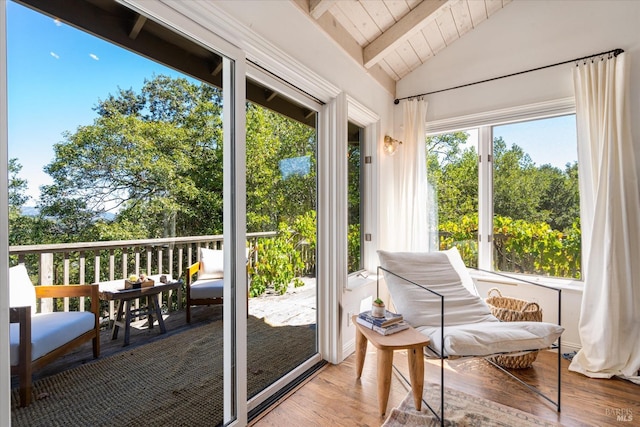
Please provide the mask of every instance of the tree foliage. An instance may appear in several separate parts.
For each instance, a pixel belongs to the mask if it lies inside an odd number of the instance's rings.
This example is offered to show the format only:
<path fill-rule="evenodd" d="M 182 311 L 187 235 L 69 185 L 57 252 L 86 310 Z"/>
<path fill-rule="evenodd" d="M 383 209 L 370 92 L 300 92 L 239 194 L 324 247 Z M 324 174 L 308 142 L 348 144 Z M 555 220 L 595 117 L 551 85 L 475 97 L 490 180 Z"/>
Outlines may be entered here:
<path fill-rule="evenodd" d="M 81 126 L 73 133 L 65 132 L 64 141 L 54 146 L 55 159 L 44 170 L 53 178 L 54 184 L 42 187 L 41 212 L 57 219 L 61 235 L 85 239 L 90 236 L 96 236 L 96 219 L 109 210 L 119 212 L 113 225 L 115 229 L 126 229 L 130 223 L 142 228 L 146 238 L 163 237 L 170 232 L 179 235 L 192 234 L 216 234 L 222 231 L 221 211 L 222 203 L 222 146 L 221 95 L 219 89 L 206 85 L 195 85 L 182 78 L 172 79 L 165 76 L 159 76 L 145 83 L 139 95 L 130 90 L 121 90 L 117 96 L 110 96 L 95 107 L 98 116 L 91 125 Z"/>

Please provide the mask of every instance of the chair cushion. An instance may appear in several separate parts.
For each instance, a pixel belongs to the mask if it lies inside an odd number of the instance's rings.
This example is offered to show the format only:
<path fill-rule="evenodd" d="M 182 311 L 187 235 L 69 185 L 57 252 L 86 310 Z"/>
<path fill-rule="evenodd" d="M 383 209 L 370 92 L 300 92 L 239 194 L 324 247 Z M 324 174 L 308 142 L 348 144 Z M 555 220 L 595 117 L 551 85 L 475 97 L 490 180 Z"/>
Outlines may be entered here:
<path fill-rule="evenodd" d="M 93 330 L 95 326 L 95 315 L 91 312 L 77 312 L 65 312 L 43 313 L 32 315 L 31 321 L 32 329 L 31 333 L 32 337 L 32 360 L 36 360 L 41 357 L 87 332 Z M 17 323 L 10 323 L 10 361 L 12 367 L 18 364 L 18 358 L 20 325 Z"/>
<path fill-rule="evenodd" d="M 199 250 L 200 252 L 200 268 L 198 274 L 198 279 L 207 279 L 220 278 L 224 277 L 224 250 L 215 250 L 201 247 Z"/>
<path fill-rule="evenodd" d="M 564 328 L 558 325 L 544 322 L 482 322 L 482 323 L 448 326 L 444 328 L 444 356 L 486 356 L 498 353 L 513 352 L 542 349 L 550 347 L 563 333 Z M 440 354 L 442 348 L 440 332 L 440 328 L 430 327 L 420 327 L 416 329 L 430 337 L 431 341 L 430 347 Z"/>
<path fill-rule="evenodd" d="M 414 327 L 426 326 L 441 327 L 441 299 L 418 285 L 427 287 L 445 297 L 444 323 L 448 326 L 482 322 L 499 322 L 482 299 L 472 291 L 476 288 L 465 269 L 457 249 L 453 248 L 447 251 L 437 252 L 398 252 L 378 251 L 381 266 L 395 274 L 385 273 L 385 279 L 397 311 L 403 314 L 404 319 Z M 466 287 L 460 276 L 465 276 Z"/>
<path fill-rule="evenodd" d="M 196 299 L 223 298 L 224 280 L 222 279 L 217 279 L 211 280 L 205 279 L 201 280 L 199 279 L 191 284 L 190 299 Z"/>
<path fill-rule="evenodd" d="M 20 264 L 13 267 L 9 268 L 10 307 L 31 306 L 32 314 L 36 314 L 36 295 L 35 290 L 24 264 Z"/>

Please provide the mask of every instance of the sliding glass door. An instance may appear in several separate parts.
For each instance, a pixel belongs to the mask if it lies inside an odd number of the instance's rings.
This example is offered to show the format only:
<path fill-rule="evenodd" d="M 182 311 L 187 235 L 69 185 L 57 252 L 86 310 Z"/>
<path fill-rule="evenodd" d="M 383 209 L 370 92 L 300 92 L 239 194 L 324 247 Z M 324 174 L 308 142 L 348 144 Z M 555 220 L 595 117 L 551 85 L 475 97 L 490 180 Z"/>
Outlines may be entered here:
<path fill-rule="evenodd" d="M 134 2 L 99 2 L 79 0 L 52 3 L 27 0 L 7 3 L 8 38 L 9 164 L 13 192 L 1 203 L 10 205 L 9 225 L 10 265 L 25 262 L 35 284 L 111 284 L 121 288 L 131 275 L 165 276 L 163 280 L 180 281 L 180 286 L 159 295 L 166 333 L 160 334 L 159 324 L 149 330 L 146 322 L 159 320 L 135 312 L 128 347 L 123 350 L 123 333 L 112 341 L 113 301 L 101 301 L 103 353 L 93 366 L 108 367 L 124 357 L 131 372 L 147 372 L 145 380 L 118 382 L 118 370 L 113 369 L 114 381 L 88 375 L 83 381 L 95 381 L 95 389 L 115 384 L 95 405 L 68 404 L 62 409 L 70 425 L 95 420 L 95 424 L 107 424 L 113 415 L 102 399 L 123 400 L 122 396 L 133 396 L 138 404 L 124 406 L 113 421 L 124 423 L 136 418 L 165 425 L 173 410 L 182 414 L 182 423 L 215 425 L 246 421 L 246 281 L 244 107 L 244 55 L 210 33 L 200 34 L 197 43 L 166 23 L 180 15 L 161 2 L 147 2 L 138 10 Z M 207 268 L 215 270 L 219 287 L 214 294 L 196 294 L 187 290 L 186 283 L 206 280 Z M 43 264 L 42 247 L 28 252 L 27 246 L 54 244 L 61 249 L 51 250 Z M 59 300 L 51 310 L 69 310 L 69 303 Z M 130 305 L 139 309 L 146 303 L 142 297 Z M 82 415 L 82 406 L 91 408 L 92 418 Z M 132 28 L 124 39 L 116 28 Z M 154 346 L 153 358 L 145 356 L 148 346 Z M 207 264 L 212 258 L 222 262 L 218 267 Z M 185 320 L 185 307 L 189 307 L 190 324 Z"/>
<path fill-rule="evenodd" d="M 247 243 L 249 292 L 247 327 L 247 392 L 250 410 L 257 411 L 318 361 L 316 248 L 317 242 L 317 133 L 318 107 L 315 102 L 291 89 L 256 72 L 256 78 L 247 79 L 246 128 Z"/>

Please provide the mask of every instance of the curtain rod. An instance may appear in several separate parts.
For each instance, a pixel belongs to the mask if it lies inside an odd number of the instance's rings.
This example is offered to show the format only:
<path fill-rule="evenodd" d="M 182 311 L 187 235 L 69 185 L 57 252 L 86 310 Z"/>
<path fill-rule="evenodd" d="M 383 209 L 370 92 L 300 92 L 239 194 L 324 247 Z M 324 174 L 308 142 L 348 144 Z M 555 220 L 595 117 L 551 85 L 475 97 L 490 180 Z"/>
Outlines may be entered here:
<path fill-rule="evenodd" d="M 399 104 L 400 100 L 404 100 L 438 93 L 461 88 L 492 81 L 527 73 L 553 67 L 592 58 L 611 54 L 615 57 L 624 52 L 624 50 L 619 48 L 608 51 L 583 57 L 573 59 L 549 65 L 539 67 L 506 75 L 491 78 L 471 83 L 464 84 L 457 86 L 433 91 L 421 94 L 414 95 L 401 98 L 397 98 L 394 100 L 394 104 Z"/>

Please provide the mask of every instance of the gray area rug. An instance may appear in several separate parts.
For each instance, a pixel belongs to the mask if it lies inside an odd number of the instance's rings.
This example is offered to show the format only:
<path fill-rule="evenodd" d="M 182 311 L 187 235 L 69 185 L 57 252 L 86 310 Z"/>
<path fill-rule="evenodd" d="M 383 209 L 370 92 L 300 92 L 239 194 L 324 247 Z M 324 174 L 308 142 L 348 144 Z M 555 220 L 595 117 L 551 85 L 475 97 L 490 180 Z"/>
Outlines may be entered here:
<path fill-rule="evenodd" d="M 522 411 L 481 398 L 477 397 L 456 390 L 445 388 L 445 426 L 452 427 L 480 426 L 485 427 L 519 427 L 542 426 L 558 426 L 559 424 L 547 421 Z M 382 427 L 413 426 L 440 426 L 440 422 L 423 403 L 421 412 L 415 409 L 412 393 L 410 391 L 398 408 L 394 408 Z M 440 387 L 436 384 L 425 384 L 423 397 L 437 412 L 440 408 Z"/>
<path fill-rule="evenodd" d="M 160 340 L 35 381 L 33 393 L 36 400 L 26 408 L 18 407 L 18 389 L 11 390 L 12 426 L 93 426 L 215 426 L 223 421 L 223 400 L 222 321 L 216 321 Z M 315 325 L 273 327 L 254 317 L 248 317 L 248 377 L 247 381 L 248 395 L 253 396 L 315 353 Z"/>

